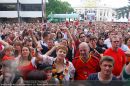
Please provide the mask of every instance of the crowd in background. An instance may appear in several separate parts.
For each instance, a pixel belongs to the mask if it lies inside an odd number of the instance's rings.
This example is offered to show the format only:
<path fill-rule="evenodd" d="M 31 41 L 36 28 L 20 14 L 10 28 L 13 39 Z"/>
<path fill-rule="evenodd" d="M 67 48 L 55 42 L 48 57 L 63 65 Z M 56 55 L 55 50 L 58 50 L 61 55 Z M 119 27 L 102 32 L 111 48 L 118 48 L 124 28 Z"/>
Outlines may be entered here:
<path fill-rule="evenodd" d="M 46 22 L 48 23 L 38 23 L 40 22 L 32 23 L 0 23 L 0 67 L 0 84 L 18 84 L 22 85 L 31 83 L 33 84 L 36 82 L 28 82 L 31 80 L 39 80 L 41 84 L 53 84 L 58 85 L 65 84 L 69 81 L 84 80 L 97 80 L 105 82 L 109 82 L 115 80 L 126 81 L 130 79 L 130 23 L 103 22 L 81 22 L 77 20 L 72 22 L 52 23 Z M 47 82 L 41 82 L 45 80 Z"/>

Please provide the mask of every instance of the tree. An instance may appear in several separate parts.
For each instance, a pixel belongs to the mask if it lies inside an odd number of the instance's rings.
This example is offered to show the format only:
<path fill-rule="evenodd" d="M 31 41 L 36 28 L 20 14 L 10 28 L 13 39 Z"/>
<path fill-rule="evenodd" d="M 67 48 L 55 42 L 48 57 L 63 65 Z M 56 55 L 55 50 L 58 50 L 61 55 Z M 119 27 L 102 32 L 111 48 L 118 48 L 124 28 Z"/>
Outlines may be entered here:
<path fill-rule="evenodd" d="M 46 10 L 47 16 L 51 13 L 56 14 L 60 14 L 65 13 L 63 14 L 67 13 L 70 13 L 74 11 L 74 10 L 68 2 L 63 2 L 59 0 L 48 0 L 49 3 L 46 3 Z"/>
<path fill-rule="evenodd" d="M 123 18 L 125 17 L 128 18 L 130 9 L 130 6 L 127 6 L 123 7 L 116 9 L 117 14 L 118 18 L 124 17 Z"/>

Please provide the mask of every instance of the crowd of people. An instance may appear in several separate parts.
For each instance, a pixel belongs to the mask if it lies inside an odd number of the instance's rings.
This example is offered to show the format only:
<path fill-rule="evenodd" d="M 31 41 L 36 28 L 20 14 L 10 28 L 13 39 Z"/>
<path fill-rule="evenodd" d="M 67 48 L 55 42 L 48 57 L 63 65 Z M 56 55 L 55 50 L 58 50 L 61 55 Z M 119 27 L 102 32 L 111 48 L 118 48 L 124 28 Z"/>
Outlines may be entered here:
<path fill-rule="evenodd" d="M 0 23 L 0 84 L 5 85 L 12 85 L 12 84 L 24 86 L 33 84 L 41 86 L 43 85 L 69 85 L 68 82 L 73 82 L 81 80 L 85 81 L 100 81 L 99 86 L 105 85 L 109 86 L 113 86 L 117 85 L 111 81 L 119 81 L 123 84 L 118 84 L 123 86 L 125 84 L 130 85 L 129 81 L 130 79 L 130 23 L 103 22 L 86 22 L 72 21 L 74 22 L 51 23 L 38 23 L 40 22 L 32 23 Z M 94 84 L 92 82 L 90 86 L 98 85 L 97 82 Z"/>

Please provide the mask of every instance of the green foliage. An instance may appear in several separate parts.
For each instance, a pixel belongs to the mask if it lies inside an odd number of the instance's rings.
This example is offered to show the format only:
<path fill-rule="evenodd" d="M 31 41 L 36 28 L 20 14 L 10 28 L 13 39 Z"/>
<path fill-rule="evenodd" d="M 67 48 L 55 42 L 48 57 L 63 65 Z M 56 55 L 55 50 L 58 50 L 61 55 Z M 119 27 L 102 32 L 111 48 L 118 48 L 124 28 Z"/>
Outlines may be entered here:
<path fill-rule="evenodd" d="M 59 0 L 48 0 L 48 3 L 46 3 L 46 10 L 47 16 L 51 13 L 56 14 L 60 14 L 65 13 L 63 14 L 67 13 L 70 13 L 74 11 L 74 10 L 68 2 L 63 2 Z"/>

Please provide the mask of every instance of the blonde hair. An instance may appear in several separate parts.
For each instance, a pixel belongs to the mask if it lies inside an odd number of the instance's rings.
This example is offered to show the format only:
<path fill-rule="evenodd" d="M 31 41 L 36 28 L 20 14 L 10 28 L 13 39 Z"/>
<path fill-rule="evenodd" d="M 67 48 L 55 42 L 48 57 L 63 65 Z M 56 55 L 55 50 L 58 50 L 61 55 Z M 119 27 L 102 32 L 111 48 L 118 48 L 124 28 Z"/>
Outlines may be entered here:
<path fill-rule="evenodd" d="M 9 45 L 4 47 L 4 51 L 9 50 L 13 50 L 15 48 L 13 46 Z"/>

